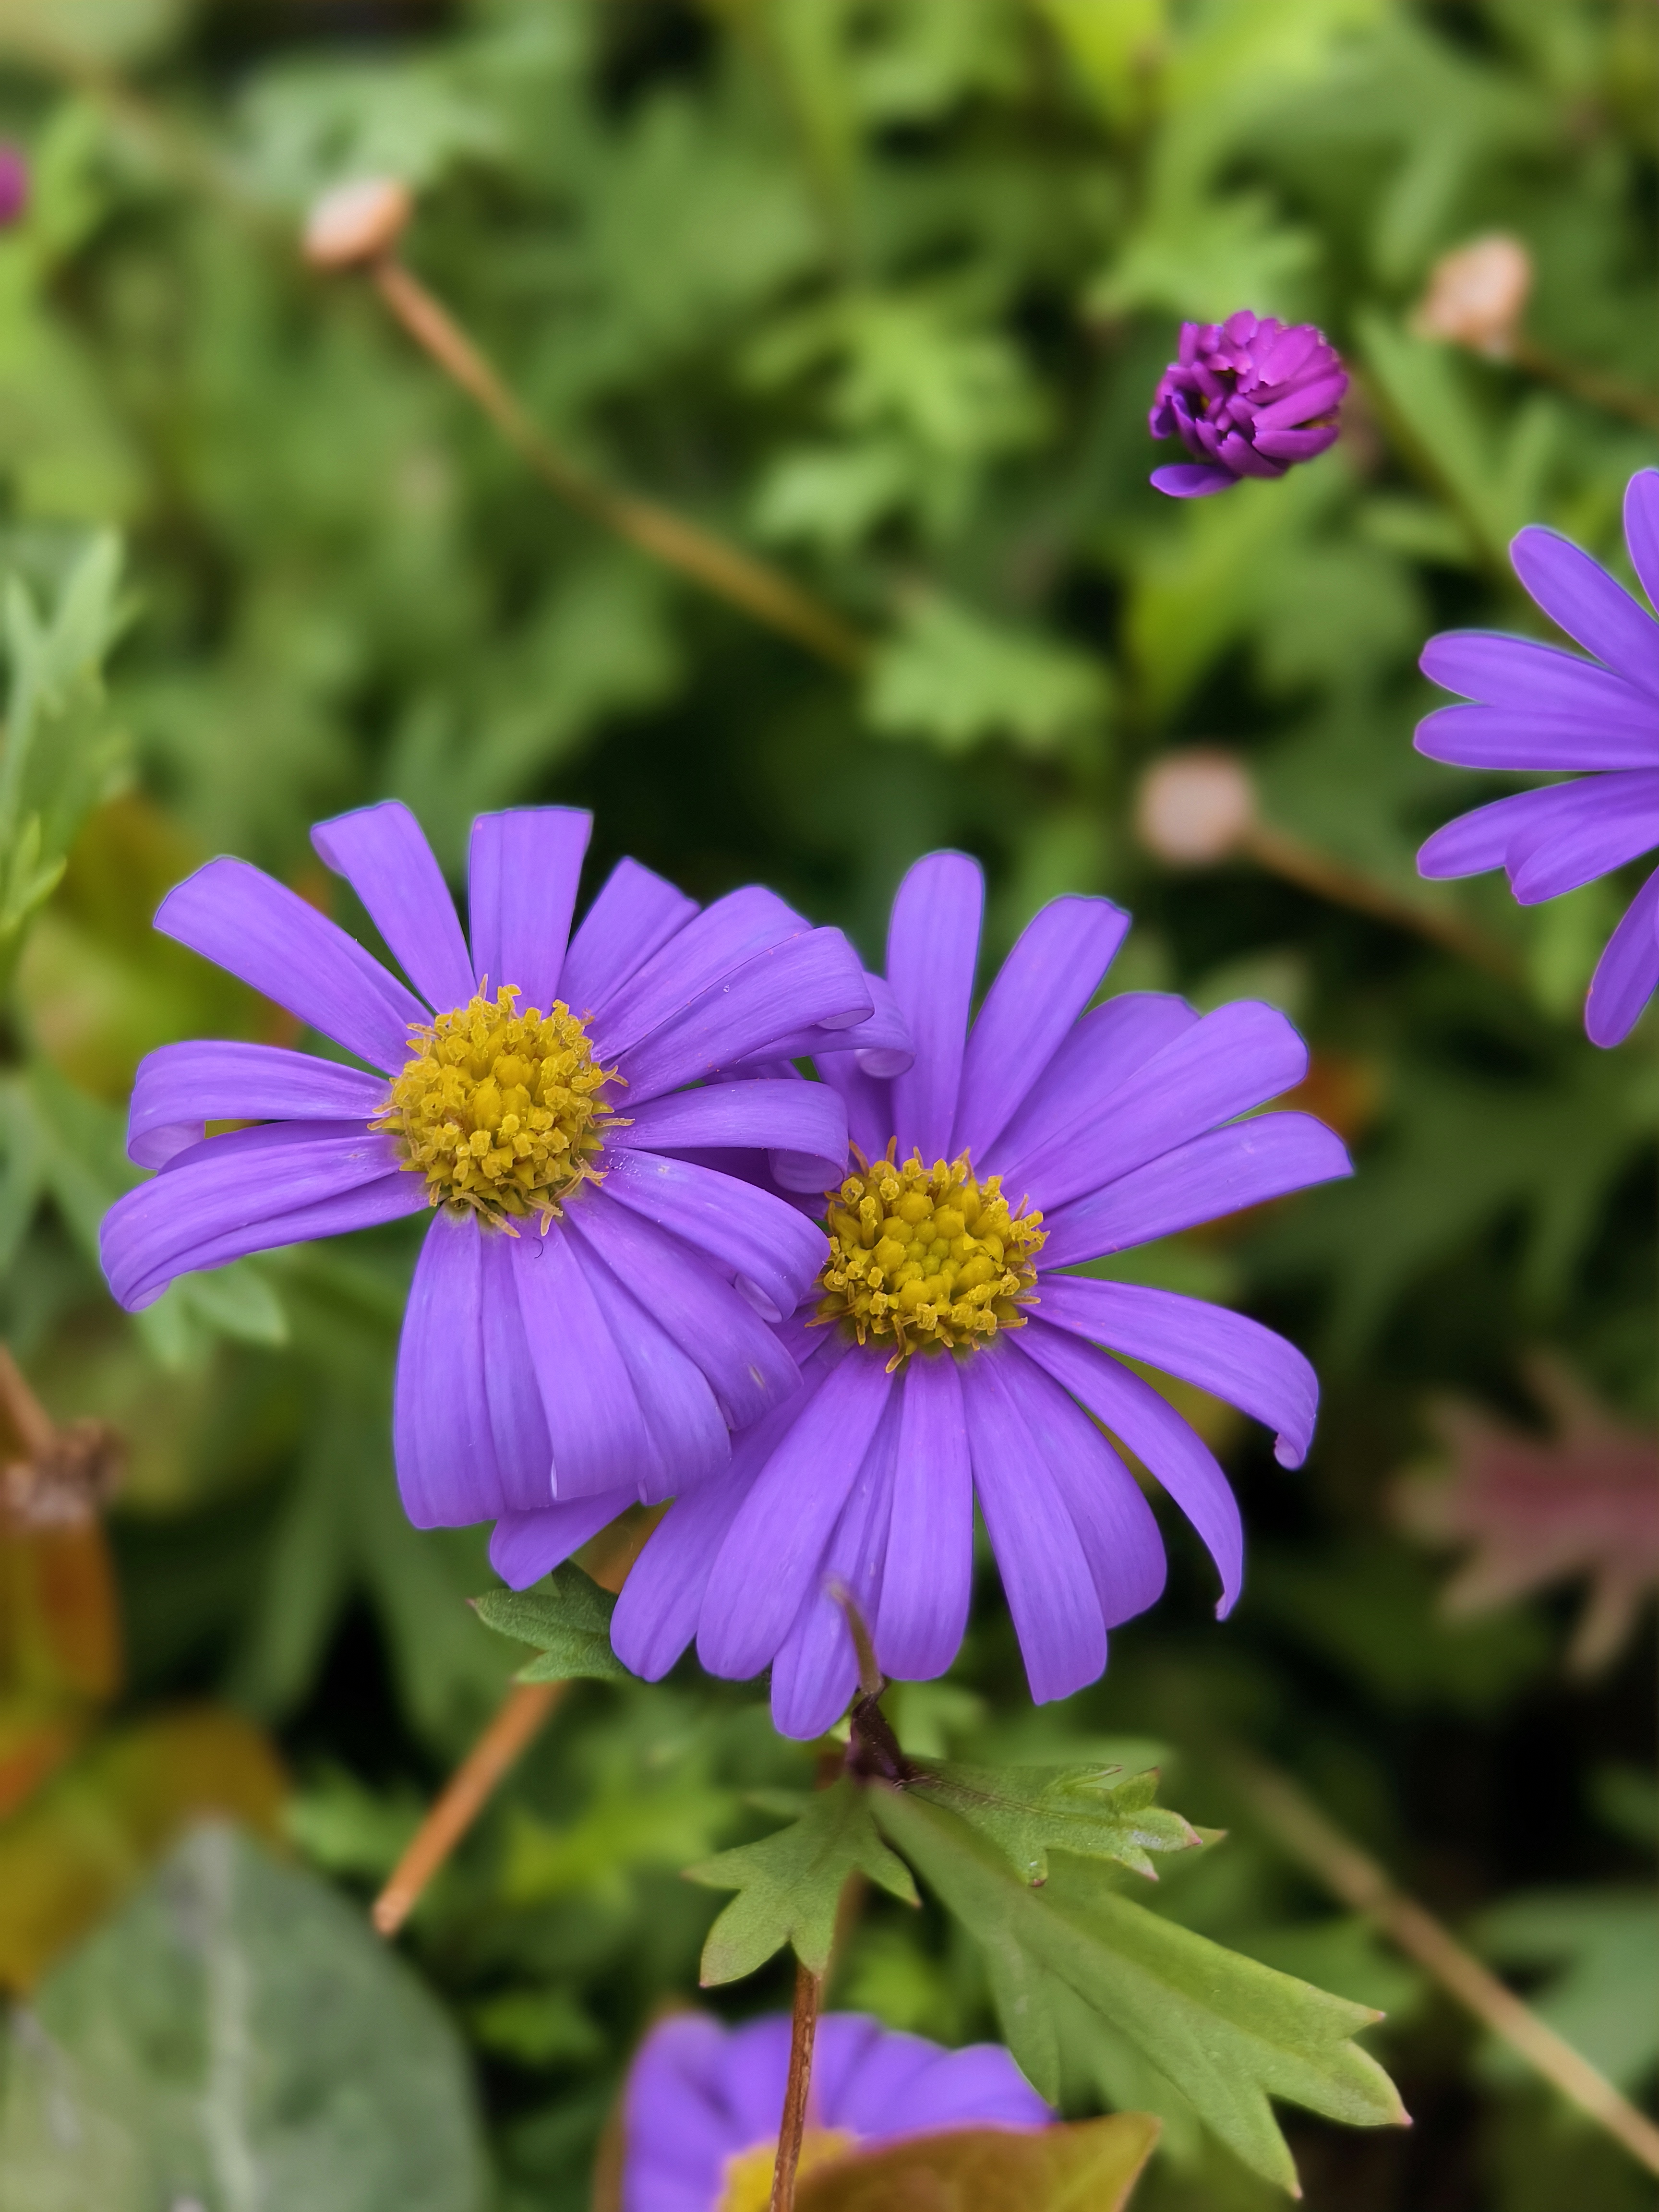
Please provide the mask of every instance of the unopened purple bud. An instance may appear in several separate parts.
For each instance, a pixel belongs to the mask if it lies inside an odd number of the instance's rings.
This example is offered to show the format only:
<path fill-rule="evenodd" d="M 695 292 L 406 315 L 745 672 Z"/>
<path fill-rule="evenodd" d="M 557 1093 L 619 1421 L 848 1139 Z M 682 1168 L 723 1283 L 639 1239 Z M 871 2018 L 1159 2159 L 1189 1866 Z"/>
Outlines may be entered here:
<path fill-rule="evenodd" d="M 1150 433 L 1158 440 L 1177 435 L 1194 460 L 1160 467 L 1151 475 L 1152 486 L 1175 498 L 1202 496 L 1230 489 L 1243 477 L 1274 477 L 1325 451 L 1339 436 L 1337 410 L 1349 381 L 1340 356 L 1314 325 L 1291 325 L 1242 309 L 1220 325 L 1182 324 L 1178 357 L 1160 378 L 1149 416 Z"/>
<path fill-rule="evenodd" d="M 29 173 L 27 161 L 21 149 L 9 143 L 0 142 L 0 228 L 9 228 L 20 220 L 26 210 L 29 196 Z"/>

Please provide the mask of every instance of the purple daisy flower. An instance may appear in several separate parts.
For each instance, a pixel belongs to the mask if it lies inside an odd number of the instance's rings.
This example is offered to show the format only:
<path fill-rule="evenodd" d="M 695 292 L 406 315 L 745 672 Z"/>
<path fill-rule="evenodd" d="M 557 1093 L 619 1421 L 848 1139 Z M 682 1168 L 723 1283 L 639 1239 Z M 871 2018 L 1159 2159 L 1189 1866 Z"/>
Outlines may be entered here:
<path fill-rule="evenodd" d="M 1433 682 L 1473 702 L 1439 709 L 1417 726 L 1417 750 L 1440 762 L 1492 770 L 1576 772 L 1575 780 L 1502 798 L 1455 819 L 1426 841 L 1418 858 L 1421 875 L 1451 879 L 1504 867 L 1520 904 L 1540 903 L 1580 887 L 1659 847 L 1659 623 L 1585 552 L 1552 530 L 1526 527 L 1513 540 L 1510 560 L 1530 597 L 1557 626 L 1596 657 L 1591 659 L 1519 637 L 1478 631 L 1445 633 L 1429 641 L 1419 664 Z M 1626 1039 L 1659 984 L 1659 872 L 1638 891 L 1601 957 L 1586 997 L 1585 1030 L 1597 1046 L 1612 1047 Z M 1650 603 L 1659 609 L 1659 469 L 1637 473 L 1627 485 L 1623 517 L 1630 556 Z"/>
<path fill-rule="evenodd" d="M 621 2212 L 763 2212 L 769 2197 L 787 2070 L 791 2024 L 787 2016 L 765 2017 L 732 2029 L 702 2014 L 667 2018 L 649 2034 L 635 2061 L 626 2092 Z M 992 2126 L 1029 2131 L 1048 2126 L 1054 2116 L 1000 2045 L 984 2045 L 951 2051 L 912 2035 L 886 2031 L 872 2018 L 830 2013 L 817 2023 L 809 2119 L 799 2170 L 803 2174 L 849 2152 L 952 2129 Z"/>
<path fill-rule="evenodd" d="M 1314 1427 L 1317 1383 L 1303 1355 L 1255 1321 L 1166 1291 L 1067 1273 L 1079 1265 L 1350 1170 L 1338 1138 L 1304 1114 L 1253 1112 L 1303 1078 L 1307 1051 L 1282 1013 L 1249 1001 L 1200 1016 L 1174 995 L 1129 992 L 1086 1012 L 1129 921 L 1103 898 L 1060 897 L 1034 917 L 968 1027 L 983 902 L 981 871 L 964 855 L 941 852 L 918 862 L 899 890 L 890 923 L 886 973 L 917 1051 L 909 1070 L 884 1080 L 840 1057 L 817 1065 L 848 1103 L 853 1168 L 827 1195 L 831 1246 L 812 1297 L 781 1331 L 803 1362 L 803 1388 L 738 1441 L 729 1468 L 672 1506 L 625 1583 L 612 1623 L 616 1652 L 638 1674 L 659 1678 L 693 1639 L 710 1672 L 744 1680 L 771 1667 L 774 1719 L 785 1734 L 811 1738 L 842 1712 L 856 1680 L 856 1657 L 835 1588 L 852 1593 L 890 1675 L 927 1679 L 951 1665 L 968 1620 L 976 1495 L 1038 1701 L 1066 1696 L 1103 1671 L 1108 1630 L 1152 1604 L 1164 1581 L 1164 1550 L 1150 1508 L 1103 1429 L 1139 1456 L 1195 1525 L 1220 1569 L 1224 1613 L 1239 1589 L 1243 1534 L 1224 1472 L 1196 1433 L 1125 1360 L 1146 1361 L 1229 1401 L 1276 1429 L 1280 1462 L 1299 1464 Z"/>
<path fill-rule="evenodd" d="M 1148 421 L 1153 439 L 1178 436 L 1194 460 L 1160 467 L 1151 476 L 1152 485 L 1174 498 L 1202 496 L 1229 489 L 1243 477 L 1279 477 L 1296 463 L 1311 459 L 1330 447 L 1340 434 L 1336 410 L 1350 380 L 1340 356 L 1318 329 L 1311 325 L 1291 325 L 1240 309 L 1220 325 L 1182 323 L 1178 356 L 1158 382 Z"/>
<path fill-rule="evenodd" d="M 730 1437 L 797 1389 L 796 1366 L 767 1322 L 791 1310 L 823 1263 L 823 1236 L 794 1206 L 718 1165 L 732 1149 L 763 1148 L 780 1186 L 817 1188 L 845 1159 L 845 1109 L 832 1085 L 761 1079 L 705 1083 L 781 1049 L 904 1060 L 904 1030 L 889 993 L 873 991 L 840 932 L 812 928 L 765 889 L 739 890 L 703 909 L 651 871 L 624 859 L 569 934 L 591 817 L 574 809 L 515 810 L 477 819 L 470 857 L 470 949 L 437 864 L 409 809 L 390 801 L 318 825 L 313 842 L 325 863 L 350 884 L 413 988 L 292 891 L 237 859 L 214 860 L 167 896 L 155 925 L 280 1004 L 368 1066 L 246 1042 L 185 1042 L 147 1055 L 131 1103 L 130 1157 L 160 1173 L 117 1201 L 102 1225 L 102 1262 L 118 1301 L 138 1310 L 184 1272 L 433 1209 L 404 1317 L 396 1376 L 394 1446 L 404 1509 L 418 1527 L 498 1521 L 491 1553 L 504 1574 L 532 1580 L 634 1500 L 665 1498 L 727 1462 Z M 258 1125 L 207 1137 L 204 1124 L 225 1119 Z"/>

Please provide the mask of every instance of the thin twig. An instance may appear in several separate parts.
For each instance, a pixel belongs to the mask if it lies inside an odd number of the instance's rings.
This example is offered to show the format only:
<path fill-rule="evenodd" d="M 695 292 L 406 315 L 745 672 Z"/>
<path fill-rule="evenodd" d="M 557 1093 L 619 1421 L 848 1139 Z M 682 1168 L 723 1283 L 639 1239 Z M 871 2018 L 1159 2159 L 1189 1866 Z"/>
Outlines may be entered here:
<path fill-rule="evenodd" d="M 793 2212 L 797 2175 L 805 2126 L 816 2032 L 822 1990 L 822 1978 L 798 1960 L 793 2014 L 789 2064 L 769 2212 Z"/>
<path fill-rule="evenodd" d="M 1517 335 L 1511 343 L 1509 358 L 1529 374 L 1606 412 L 1614 413 L 1650 430 L 1659 428 L 1659 396 L 1544 349 L 1523 335 Z"/>
<path fill-rule="evenodd" d="M 388 253 L 368 266 L 372 281 L 391 312 L 447 374 L 471 397 L 551 489 L 588 518 L 839 668 L 856 671 L 867 657 L 867 645 L 832 610 L 769 567 L 668 509 L 597 481 L 547 438 L 492 365 L 447 310 L 400 260 Z"/>
<path fill-rule="evenodd" d="M 499 1783 L 550 1717 L 568 1686 L 563 1682 L 514 1685 L 495 1714 L 428 1812 L 372 1908 L 372 1919 L 380 1934 L 389 1938 L 398 1930 L 428 1884 L 473 1822 Z"/>
<path fill-rule="evenodd" d="M 1231 1759 L 1228 1768 L 1257 1816 L 1285 1850 L 1342 1902 L 1374 1922 L 1395 1944 L 1572 2103 L 1614 2137 L 1649 2171 L 1659 2175 L 1659 2129 L 1595 2067 L 1486 1968 L 1425 1908 L 1399 1889 L 1383 1869 L 1334 1825 L 1291 1779 L 1261 1765 Z"/>

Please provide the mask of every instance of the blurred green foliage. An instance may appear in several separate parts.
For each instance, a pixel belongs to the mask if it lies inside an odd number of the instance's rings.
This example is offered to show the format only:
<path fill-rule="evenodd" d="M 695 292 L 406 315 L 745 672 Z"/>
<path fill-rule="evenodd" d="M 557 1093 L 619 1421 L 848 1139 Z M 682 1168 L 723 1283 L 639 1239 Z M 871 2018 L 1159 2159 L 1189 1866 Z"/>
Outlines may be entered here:
<path fill-rule="evenodd" d="M 1212 1753 L 1231 1739 L 1279 1759 L 1443 1913 L 1468 1917 L 1638 2094 L 1655 2082 L 1631 1888 L 1650 1853 L 1605 1786 L 1651 1762 L 1653 1670 L 1638 1651 L 1588 1689 L 1564 1679 L 1570 1604 L 1453 1627 L 1383 1498 L 1444 1389 L 1521 1409 L 1520 1362 L 1547 1340 L 1631 1419 L 1655 1419 L 1654 1155 L 1659 1084 L 1650 1022 L 1615 1056 L 1586 1045 L 1577 1004 L 1618 902 L 1603 886 L 1523 916 L 1494 884 L 1420 890 L 1411 857 L 1424 831 L 1496 785 L 1415 757 L 1421 638 L 1449 623 L 1538 627 L 1504 559 L 1521 521 L 1551 521 L 1625 573 L 1617 505 L 1627 474 L 1651 459 L 1659 28 L 1646 0 L 7 0 L 0 13 L 0 125 L 28 149 L 32 205 L 0 244 L 0 464 L 8 711 L 0 766 L 0 957 L 12 974 L 0 1072 L 0 1327 L 59 1418 L 100 1413 L 131 1436 L 131 1477 L 113 1521 L 135 1706 L 211 1690 L 274 1730 L 296 1780 L 289 1832 L 322 1876 L 366 1892 L 502 1692 L 514 1658 L 463 1604 L 489 1579 L 477 1532 L 417 1535 L 401 1519 L 388 1462 L 388 1377 L 411 1247 L 399 1231 L 182 1283 L 136 1325 L 113 1312 L 94 1270 L 96 1220 L 126 1181 L 119 1106 L 142 1051 L 192 1032 L 283 1038 L 278 1016 L 147 930 L 159 893 L 210 853 L 238 851 L 322 901 L 309 822 L 388 793 L 410 803 L 453 869 L 475 810 L 546 798 L 597 808 L 596 869 L 628 849 L 706 896 L 759 876 L 877 954 L 893 884 L 919 851 L 960 842 L 990 870 L 992 955 L 1053 892 L 1107 890 L 1136 912 L 1120 981 L 1290 1003 L 1316 1049 L 1307 1100 L 1355 1139 L 1360 1176 L 1148 1258 L 1151 1279 L 1234 1298 L 1305 1344 L 1327 1391 L 1314 1460 L 1287 1477 L 1254 1437 L 1218 1426 L 1252 1535 L 1247 1595 L 1227 1626 L 1184 1533 L 1164 1605 L 1117 1635 L 1109 1677 L 1060 1713 L 1032 1713 L 990 1582 L 952 1681 L 899 1700 L 908 1747 L 981 1763 L 1105 1759 L 1101 1737 L 1153 1735 L 1179 1751 L 1182 1809 L 1233 1831 L 1156 1893 L 1182 1923 L 1393 2015 L 1378 2042 L 1419 2124 L 1407 2138 L 1285 2119 L 1313 2208 L 1641 2203 L 1634 2173 L 1527 2083 L 1486 2069 L 1468 2027 L 1277 1858 Z M 690 1990 L 717 1901 L 675 1869 L 761 1832 L 744 1793 L 807 1784 L 747 1692 L 704 1690 L 581 1684 L 415 1917 L 412 1954 L 477 2064 L 502 2207 L 574 2209 L 628 2049 L 656 2005 Z M 317 192 L 368 170 L 416 190 L 407 256 L 572 458 L 775 561 L 871 641 L 860 674 L 826 667 L 561 507 L 354 278 L 308 273 L 295 240 Z M 1321 320 L 1356 371 L 1343 443 L 1299 475 L 1183 507 L 1151 493 L 1145 407 L 1179 320 L 1238 307 Z M 1134 838 L 1136 780 L 1164 750 L 1200 741 L 1239 752 L 1273 830 L 1322 860 L 1328 898 L 1242 858 L 1204 873 L 1164 868 Z M 943 1916 L 872 1898 L 837 1994 L 947 2038 L 993 2032 L 982 1966 Z M 1537 268 L 1528 328 L 1557 382 L 1413 336 L 1410 312 L 1437 255 L 1495 227 L 1522 238 Z M 1164 2148 L 1137 2204 L 1255 2207 L 1263 2191 L 1170 2108 Z M 1084 2106 L 1152 2094 L 1130 2050 L 1080 2019 L 1066 2039 L 1067 2094 Z M 1410 926 L 1426 909 L 1481 935 L 1484 967 Z M 60 1971 L 93 1987 L 103 1946 L 152 1940 L 123 1922 Z M 453 2187 L 433 2212 L 472 2203 L 457 2118 Z M 778 1972 L 727 2001 L 780 2002 Z"/>

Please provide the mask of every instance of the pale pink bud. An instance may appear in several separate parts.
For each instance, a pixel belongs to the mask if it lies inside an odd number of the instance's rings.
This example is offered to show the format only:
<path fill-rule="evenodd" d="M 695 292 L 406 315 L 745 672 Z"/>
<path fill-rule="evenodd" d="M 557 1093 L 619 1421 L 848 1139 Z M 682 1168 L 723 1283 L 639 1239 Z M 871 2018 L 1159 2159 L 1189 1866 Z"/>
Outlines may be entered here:
<path fill-rule="evenodd" d="M 1200 866 L 1218 861 L 1242 843 L 1256 815 L 1254 787 L 1246 769 L 1236 757 L 1216 748 L 1195 748 L 1166 755 L 1150 768 L 1141 780 L 1136 802 L 1136 828 L 1142 842 L 1159 858 L 1173 865 Z"/>
<path fill-rule="evenodd" d="M 1494 234 L 1443 256 L 1433 267 L 1428 288 L 1413 317 L 1413 327 L 1419 336 L 1450 341 L 1493 358 L 1507 358 L 1512 352 L 1533 282 L 1533 263 L 1526 245 L 1512 236 Z"/>
<path fill-rule="evenodd" d="M 375 178 L 355 180 L 331 190 L 314 204 L 307 220 L 304 235 L 304 257 L 314 267 L 337 270 L 379 259 L 394 247 L 412 213 L 412 199 L 407 186 L 394 179 Z"/>

